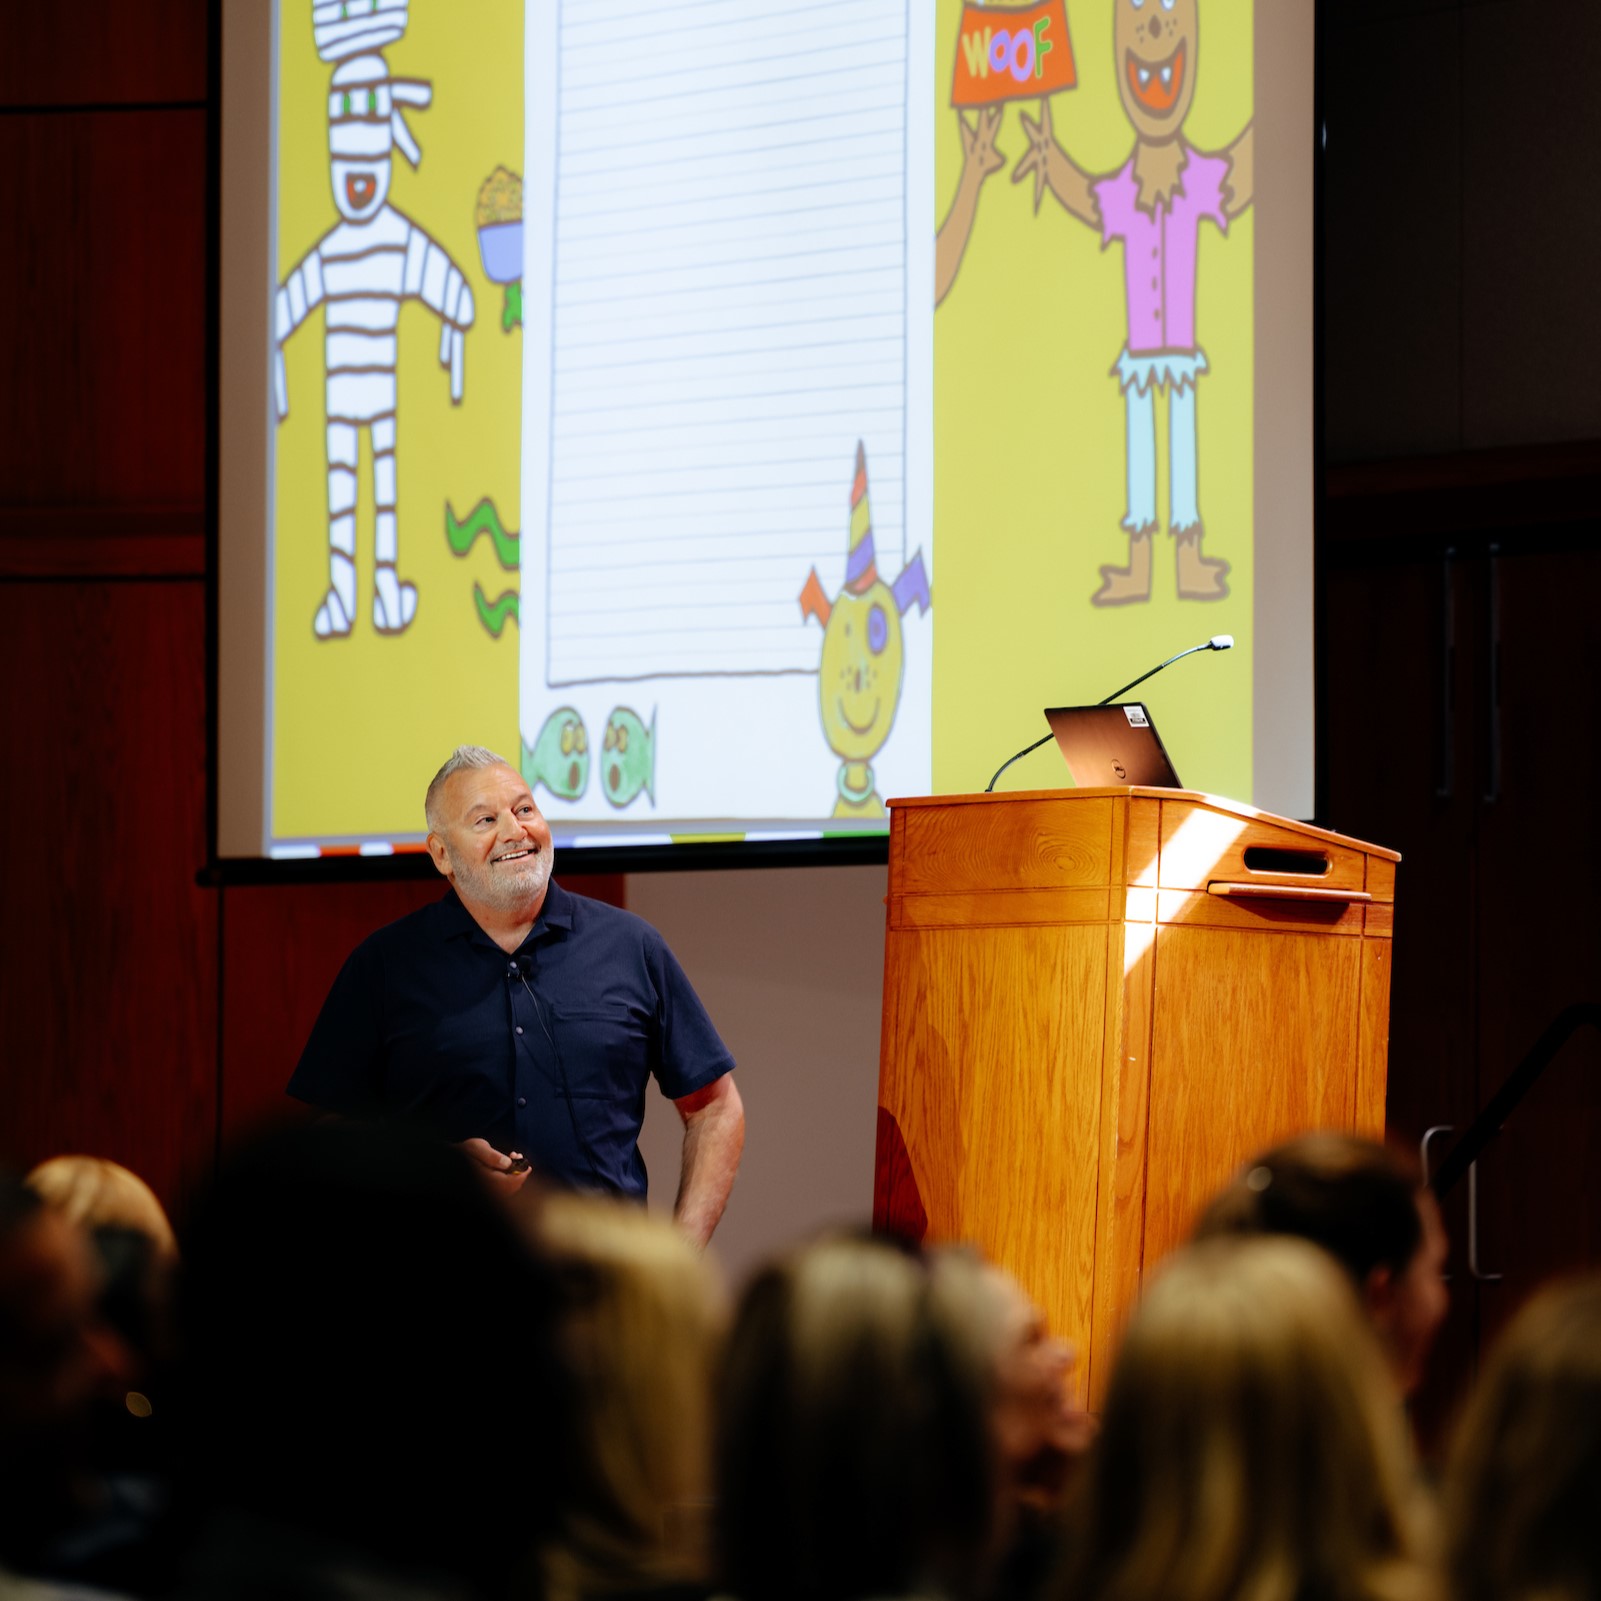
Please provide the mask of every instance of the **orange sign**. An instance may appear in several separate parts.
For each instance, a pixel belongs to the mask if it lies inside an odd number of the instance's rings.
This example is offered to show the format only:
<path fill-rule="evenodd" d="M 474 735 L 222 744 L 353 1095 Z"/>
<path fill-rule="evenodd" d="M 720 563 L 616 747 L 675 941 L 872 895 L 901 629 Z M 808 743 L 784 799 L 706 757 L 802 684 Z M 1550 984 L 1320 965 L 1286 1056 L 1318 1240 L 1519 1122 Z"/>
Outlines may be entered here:
<path fill-rule="evenodd" d="M 1037 4 L 1007 7 L 965 3 L 959 30 L 951 103 L 958 108 L 989 106 L 1014 99 L 1037 98 L 1075 87 L 1076 76 L 1064 0 L 1045 0 Z"/>

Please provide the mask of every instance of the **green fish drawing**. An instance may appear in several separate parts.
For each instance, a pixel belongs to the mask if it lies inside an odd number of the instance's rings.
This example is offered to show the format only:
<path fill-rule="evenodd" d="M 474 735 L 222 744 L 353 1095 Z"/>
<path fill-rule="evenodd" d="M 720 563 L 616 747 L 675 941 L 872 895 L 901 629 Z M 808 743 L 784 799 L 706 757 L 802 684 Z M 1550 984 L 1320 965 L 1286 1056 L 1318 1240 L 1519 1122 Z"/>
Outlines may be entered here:
<path fill-rule="evenodd" d="M 545 721 L 532 748 L 524 744 L 522 750 L 522 776 L 533 791 L 542 783 L 557 798 L 574 801 L 584 793 L 588 783 L 590 760 L 587 732 L 579 712 L 570 706 L 563 706 L 552 712 Z"/>
<path fill-rule="evenodd" d="M 648 730 L 635 710 L 618 706 L 608 718 L 601 761 L 602 791 L 607 801 L 616 808 L 626 808 L 643 790 L 654 807 L 654 766 L 655 710 Z"/>

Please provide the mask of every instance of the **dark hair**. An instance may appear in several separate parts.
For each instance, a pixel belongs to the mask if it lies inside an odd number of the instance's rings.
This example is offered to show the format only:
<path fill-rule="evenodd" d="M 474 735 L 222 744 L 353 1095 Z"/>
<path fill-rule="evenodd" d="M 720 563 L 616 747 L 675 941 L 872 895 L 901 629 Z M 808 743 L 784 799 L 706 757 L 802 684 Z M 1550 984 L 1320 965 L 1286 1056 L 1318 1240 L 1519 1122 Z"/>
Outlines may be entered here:
<path fill-rule="evenodd" d="M 728 1348 L 716 1458 L 722 1586 L 742 1601 L 841 1601 L 933 1591 L 959 1596 L 976 1588 L 992 1527 L 995 1477 L 988 1414 L 988 1354 L 981 1339 L 964 1324 L 960 1306 L 969 1277 L 960 1257 L 919 1253 L 863 1235 L 826 1238 L 759 1272 L 740 1303 Z"/>
<path fill-rule="evenodd" d="M 1519 1313 L 1493 1352 L 1455 1441 L 1445 1489 L 1447 1575 L 1450 1593 L 1460 1601 L 1595 1601 L 1601 1590 L 1601 1392 L 1601 1276 L 1594 1275 L 1546 1290 Z"/>
<path fill-rule="evenodd" d="M 1302 1135 L 1255 1156 L 1208 1207 L 1194 1232 L 1197 1240 L 1226 1235 L 1288 1235 L 1314 1242 L 1338 1260 L 1360 1289 L 1374 1269 L 1382 1266 L 1398 1274 L 1411 1262 L 1424 1241 L 1417 1201 L 1422 1176 L 1406 1156 L 1388 1145 L 1347 1133 L 1324 1131 Z"/>
<path fill-rule="evenodd" d="M 375 1557 L 458 1575 L 487 1587 L 503 1584 L 544 1529 L 564 1448 L 564 1374 L 555 1357 L 554 1296 L 549 1275 L 508 1214 L 457 1150 L 375 1127 L 339 1124 L 276 1132 L 229 1158 L 186 1246 L 185 1304 L 196 1444 L 188 1453 L 205 1477 L 203 1501 L 214 1510 L 247 1513 L 355 1546 Z"/>

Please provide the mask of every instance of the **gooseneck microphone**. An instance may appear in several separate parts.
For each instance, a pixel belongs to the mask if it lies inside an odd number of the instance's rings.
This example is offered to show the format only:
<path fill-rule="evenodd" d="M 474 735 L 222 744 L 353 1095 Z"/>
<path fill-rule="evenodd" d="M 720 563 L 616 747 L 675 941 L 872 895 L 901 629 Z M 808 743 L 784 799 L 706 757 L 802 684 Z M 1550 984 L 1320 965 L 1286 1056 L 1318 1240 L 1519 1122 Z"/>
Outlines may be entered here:
<path fill-rule="evenodd" d="M 1233 635 L 1215 635 L 1207 641 L 1179 652 L 1108 695 L 1095 705 L 1106 705 L 1184 657 L 1202 651 L 1223 651 L 1234 647 Z M 995 783 L 1008 767 L 1054 738 L 1052 731 L 1048 734 L 1019 751 L 1002 764 L 985 787 L 985 793 L 993 792 Z"/>

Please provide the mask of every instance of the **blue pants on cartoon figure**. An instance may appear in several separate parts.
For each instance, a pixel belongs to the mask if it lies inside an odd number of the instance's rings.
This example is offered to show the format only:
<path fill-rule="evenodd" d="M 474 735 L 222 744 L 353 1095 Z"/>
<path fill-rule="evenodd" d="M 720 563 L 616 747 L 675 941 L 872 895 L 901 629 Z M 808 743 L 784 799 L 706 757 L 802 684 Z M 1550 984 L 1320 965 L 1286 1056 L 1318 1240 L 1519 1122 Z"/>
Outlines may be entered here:
<path fill-rule="evenodd" d="M 1125 398 L 1127 453 L 1127 513 L 1121 525 L 1129 533 L 1147 532 L 1157 525 L 1156 423 L 1155 400 L 1158 388 L 1168 396 L 1170 531 L 1176 534 L 1197 526 L 1201 520 L 1197 505 L 1196 380 L 1208 368 L 1204 352 L 1133 357 L 1125 350 L 1113 370 Z"/>
<path fill-rule="evenodd" d="M 1092 598 L 1096 605 L 1117 605 L 1148 600 L 1150 593 L 1150 538 L 1157 526 L 1156 399 L 1159 391 L 1167 397 L 1169 446 L 1169 529 L 1177 542 L 1178 596 L 1188 599 L 1218 599 L 1229 593 L 1224 579 L 1229 563 L 1200 555 L 1201 518 L 1198 506 L 1196 387 L 1199 376 L 1209 369 L 1203 351 L 1134 356 L 1125 348 L 1113 369 L 1125 401 L 1127 511 L 1120 525 L 1130 538 L 1129 566 L 1101 566 L 1101 587 Z"/>

